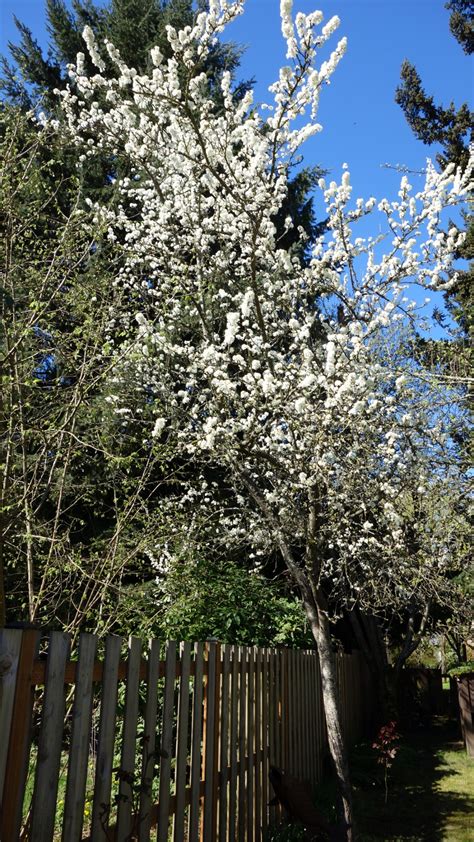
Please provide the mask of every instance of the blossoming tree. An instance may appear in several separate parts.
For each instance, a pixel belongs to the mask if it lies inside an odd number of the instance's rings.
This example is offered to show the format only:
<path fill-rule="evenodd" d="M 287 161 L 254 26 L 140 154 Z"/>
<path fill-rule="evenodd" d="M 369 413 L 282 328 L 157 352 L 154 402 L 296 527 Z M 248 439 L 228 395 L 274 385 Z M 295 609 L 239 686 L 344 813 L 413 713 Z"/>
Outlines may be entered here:
<path fill-rule="evenodd" d="M 288 169 L 304 141 L 322 129 L 316 121 L 319 97 L 347 47 L 344 37 L 321 65 L 317 55 L 340 24 L 336 16 L 323 26 L 322 12 L 292 16 L 292 0 L 281 1 L 281 21 L 289 62 L 270 89 L 274 101 L 265 111 L 254 106 L 251 92 L 236 102 L 228 74 L 222 80 L 223 107 L 211 102 L 201 64 L 218 34 L 243 8 L 243 1 L 211 0 L 207 12 L 198 13 L 194 26 L 167 33 L 174 56 L 165 62 L 158 47 L 151 51 L 152 69 L 144 76 L 125 64 L 112 44 L 97 45 L 88 29 L 83 33 L 98 74 L 88 78 L 81 54 L 71 72 L 75 89 L 61 94 L 71 136 L 87 156 L 125 153 L 133 165 L 130 175 L 118 181 L 116 205 L 92 208 L 95 223 L 124 255 L 116 281 L 128 306 L 111 312 L 110 334 L 119 412 L 126 418 L 123 383 L 131 380 L 155 413 L 149 445 L 203 466 L 217 467 L 234 491 L 234 506 L 220 519 L 229 541 L 245 539 L 258 555 L 278 550 L 300 593 L 319 652 L 329 744 L 340 786 L 347 839 L 352 839 L 351 792 L 338 710 L 327 601 L 333 592 L 342 600 L 371 600 L 378 592 L 394 597 L 407 565 L 400 504 L 407 471 L 421 494 L 429 482 L 429 460 L 447 461 L 449 424 L 441 406 L 450 391 L 425 371 L 423 390 L 416 388 L 420 372 L 405 348 L 417 311 L 405 298 L 406 285 L 414 282 L 432 288 L 444 287 L 459 240 L 458 230 L 439 226 L 442 209 L 459 201 L 467 189 L 467 176 L 450 168 L 440 174 L 428 163 L 425 187 L 416 194 L 404 177 L 396 201 L 351 200 L 350 175 L 344 170 L 340 183 L 319 184 L 329 220 L 329 234 L 313 245 L 309 265 L 278 246 L 273 219 L 285 198 Z M 182 504 L 220 506 L 204 468 L 198 481 L 183 491 Z M 373 213 L 385 223 L 386 236 L 354 237 L 353 229 Z M 117 78 L 105 79 L 102 48 L 117 66 Z M 404 563 L 396 565 L 402 547 Z"/>

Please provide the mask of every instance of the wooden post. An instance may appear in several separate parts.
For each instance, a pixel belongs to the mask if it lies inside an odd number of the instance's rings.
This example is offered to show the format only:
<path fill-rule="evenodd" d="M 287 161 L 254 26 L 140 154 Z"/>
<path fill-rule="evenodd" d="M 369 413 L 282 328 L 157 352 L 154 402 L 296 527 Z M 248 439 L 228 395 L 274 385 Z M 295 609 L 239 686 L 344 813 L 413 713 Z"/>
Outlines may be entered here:
<path fill-rule="evenodd" d="M 3 792 L 10 734 L 13 712 L 16 684 L 18 673 L 19 660 L 22 638 L 22 630 L 14 629 L 0 629 L 0 817 L 2 813 Z"/>
<path fill-rule="evenodd" d="M 262 687 L 262 809 L 262 834 L 265 835 L 268 827 L 268 816 L 269 810 L 268 806 L 269 798 L 269 781 L 268 777 L 269 771 L 269 747 L 268 726 L 269 704 L 268 669 L 269 651 L 266 647 L 263 652 Z"/>
<path fill-rule="evenodd" d="M 22 634 L 17 676 L 6 767 L 8 771 L 5 781 L 3 793 L 2 812 L 0 818 L 0 840 L 17 840 L 20 834 L 24 793 L 28 770 L 31 735 L 31 725 L 34 691 L 32 685 L 32 674 L 34 661 L 38 650 L 40 635 L 37 630 L 24 630 Z"/>
<path fill-rule="evenodd" d="M 193 704 L 192 727 L 191 772 L 191 793 L 189 827 L 189 842 L 199 842 L 200 797 L 200 787 L 202 763 L 201 752 L 201 747 L 203 723 L 203 643 L 197 643 L 195 647 Z"/>
<path fill-rule="evenodd" d="M 255 652 L 254 647 L 249 647 L 248 652 L 248 684 L 247 707 L 247 816 L 247 842 L 253 842 L 254 838 L 254 780 L 255 770 L 254 759 L 255 709 L 255 690 L 254 686 L 255 670 L 254 656 Z"/>
<path fill-rule="evenodd" d="M 173 838 L 175 842 L 180 842 L 184 841 L 186 775 L 188 731 L 189 701 L 190 661 L 190 642 L 182 644 L 181 657 L 181 671 L 179 695 L 179 702 L 177 724 L 177 742 L 175 784 L 176 804 L 174 818 Z"/>
<path fill-rule="evenodd" d="M 262 785 L 262 759 L 263 755 L 262 720 L 262 657 L 263 650 L 255 647 L 255 727 L 254 731 L 255 735 L 255 784 L 254 813 L 255 829 L 254 834 L 255 842 L 260 842 L 263 824 L 261 797 Z"/>
<path fill-rule="evenodd" d="M 35 842 L 51 842 L 54 832 L 56 804 L 60 767 L 65 708 L 65 691 L 64 682 L 65 670 L 70 648 L 70 635 L 59 632 L 51 632 L 50 636 L 46 671 L 45 688 L 37 757 L 34 789 L 32 802 L 31 839 Z"/>
<path fill-rule="evenodd" d="M 239 842 L 245 842 L 246 830 L 245 812 L 246 804 L 246 719 L 247 677 L 247 647 L 240 647 L 241 655 L 240 674 L 239 709 L 239 779 L 238 802 L 238 836 Z"/>
<path fill-rule="evenodd" d="M 228 811 L 228 796 L 229 766 L 231 755 L 229 748 L 229 722 L 230 666 L 231 646 L 227 644 L 223 648 L 222 675 L 221 724 L 220 747 L 220 777 L 219 800 L 219 840 L 225 841 L 227 837 Z"/>
<path fill-rule="evenodd" d="M 217 804 L 216 778 L 217 774 L 216 763 L 216 745 L 218 741 L 219 725 L 216 706 L 219 679 L 217 662 L 220 658 L 220 649 L 215 641 L 207 643 L 208 654 L 207 708 L 205 734 L 206 732 L 204 763 L 205 772 L 204 777 L 205 784 L 203 834 L 203 842 L 214 842 Z"/>
<path fill-rule="evenodd" d="M 228 836 L 229 842 L 235 842 L 236 836 L 236 816 L 237 794 L 237 774 L 238 740 L 238 709 L 239 687 L 239 657 L 240 647 L 232 646 L 232 687 L 231 700 L 230 723 L 230 772 L 229 805 Z"/>
<path fill-rule="evenodd" d="M 99 736 L 96 762 L 91 834 L 94 841 L 107 840 L 107 831 L 110 815 L 110 804 L 115 735 L 115 729 L 118 683 L 118 672 L 122 639 L 111 635 L 106 638 L 105 658 L 101 690 L 101 702 L 99 728 Z"/>
<path fill-rule="evenodd" d="M 129 642 L 127 670 L 125 705 L 122 734 L 119 789 L 119 798 L 117 812 L 117 840 L 127 839 L 130 835 L 132 830 L 132 810 L 134 802 L 135 764 L 138 712 L 138 701 L 140 674 L 141 652 L 141 641 L 135 637 L 130 637 Z"/>
<path fill-rule="evenodd" d="M 169 641 L 166 656 L 164 697 L 163 704 L 160 776 L 159 797 L 157 842 L 168 842 L 170 791 L 173 721 L 175 680 L 176 676 L 176 650 L 177 646 L 175 641 Z"/>
<path fill-rule="evenodd" d="M 92 717 L 93 687 L 92 683 L 93 671 L 97 642 L 96 636 L 89 634 L 81 634 L 79 638 L 79 654 L 76 675 L 76 679 L 72 717 L 72 730 L 65 801 L 62 838 L 64 842 L 80 842 L 82 834 L 89 753 L 89 748 Z"/>
<path fill-rule="evenodd" d="M 140 820 L 138 832 L 139 836 L 139 842 L 149 842 L 150 838 L 152 802 L 152 787 L 154 775 L 157 728 L 157 712 L 160 648 L 159 640 L 149 640 L 149 647 L 147 669 L 147 689 L 144 722 L 142 765 L 142 775 L 141 780 L 142 788 L 140 800 Z"/>

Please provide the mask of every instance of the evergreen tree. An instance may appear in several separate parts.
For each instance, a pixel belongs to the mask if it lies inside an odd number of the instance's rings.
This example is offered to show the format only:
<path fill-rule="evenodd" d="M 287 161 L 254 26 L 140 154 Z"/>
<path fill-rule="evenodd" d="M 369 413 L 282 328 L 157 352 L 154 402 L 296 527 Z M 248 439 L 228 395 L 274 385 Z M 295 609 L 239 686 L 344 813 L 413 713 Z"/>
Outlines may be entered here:
<path fill-rule="evenodd" d="M 472 373 L 474 324 L 473 284 L 474 280 L 474 214 L 463 214 L 466 238 L 456 255 L 469 263 L 468 269 L 456 272 L 456 279 L 449 291 L 445 293 L 445 303 L 450 319 L 446 318 L 442 313 L 435 311 L 435 316 L 451 336 L 448 340 L 418 339 L 415 353 L 420 357 L 423 364 L 444 371 L 449 376 L 466 382 L 465 393 L 465 402 L 468 408 L 472 408 L 473 396 L 470 378 Z M 452 101 L 447 107 L 437 104 L 434 98 L 426 93 L 421 78 L 414 65 L 405 60 L 401 69 L 401 83 L 396 92 L 395 101 L 400 105 L 415 136 L 427 145 L 435 144 L 442 148 L 436 157 L 441 168 L 452 162 L 457 166 L 465 167 L 469 157 L 469 146 L 473 138 L 474 113 L 470 111 L 468 104 L 464 103 L 457 109 Z M 467 55 L 474 51 L 474 5 L 471 0 L 450 0 L 445 7 L 451 11 L 450 30 Z M 463 455 L 468 468 L 473 435 L 465 428 L 461 430 L 454 425 L 451 433 L 453 442 Z M 472 566 L 467 564 L 464 577 L 458 578 L 459 587 L 463 591 L 468 603 L 473 586 L 473 575 Z M 462 622 L 459 616 L 448 611 L 440 619 L 449 627 L 462 628 Z"/>
<path fill-rule="evenodd" d="M 452 33 L 467 54 L 474 52 L 474 25 L 473 21 L 474 15 L 474 5 L 472 0 L 451 0 L 446 4 L 446 8 L 451 11 L 450 22 L 450 29 Z"/>
<path fill-rule="evenodd" d="M 413 64 L 405 59 L 401 69 L 401 82 L 396 91 L 395 100 L 401 107 L 408 123 L 417 138 L 427 145 L 435 144 L 442 148 L 436 157 L 441 168 L 451 162 L 462 168 L 466 166 L 473 137 L 474 114 L 465 102 L 458 109 L 452 101 L 446 108 L 436 103 L 434 97 L 426 94 L 421 77 Z M 466 238 L 458 253 L 458 257 L 471 262 L 469 269 L 457 273 L 457 280 L 445 296 L 446 306 L 454 325 L 451 330 L 454 342 L 435 341 L 431 340 L 419 343 L 424 359 L 436 365 L 443 364 L 449 368 L 451 374 L 463 377 L 468 376 L 472 363 L 472 341 L 474 329 L 474 304 L 472 296 L 472 285 L 474 278 L 474 216 L 465 216 Z M 467 54 L 474 50 L 473 41 L 474 5 L 471 0 L 451 0 L 445 7 L 452 11 L 449 27 Z M 441 314 L 436 315 L 445 327 L 446 321 Z"/>
<path fill-rule="evenodd" d="M 33 108 L 40 100 L 44 107 L 55 110 L 59 102 L 53 90 L 64 88 L 68 80 L 67 65 L 76 61 L 77 52 L 85 52 L 82 31 L 87 24 L 100 44 L 106 38 L 112 42 L 127 63 L 141 72 L 148 67 L 150 49 L 157 44 L 167 58 L 171 54 L 165 28 L 171 26 L 178 30 L 192 23 L 194 16 L 192 0 L 111 0 L 107 6 L 101 7 L 92 0 L 73 0 L 71 9 L 64 0 L 46 0 L 45 7 L 50 42 L 46 56 L 29 28 L 19 20 L 14 18 L 21 38 L 18 44 L 9 43 L 11 59 L 3 58 L 0 86 L 5 98 L 24 107 Z M 222 73 L 226 70 L 234 74 L 238 66 L 242 50 L 233 43 L 217 43 L 212 49 L 205 65 L 211 90 L 217 90 Z M 242 83 L 236 87 L 238 95 L 245 91 L 249 83 Z M 86 67 L 93 69 L 86 55 Z"/>

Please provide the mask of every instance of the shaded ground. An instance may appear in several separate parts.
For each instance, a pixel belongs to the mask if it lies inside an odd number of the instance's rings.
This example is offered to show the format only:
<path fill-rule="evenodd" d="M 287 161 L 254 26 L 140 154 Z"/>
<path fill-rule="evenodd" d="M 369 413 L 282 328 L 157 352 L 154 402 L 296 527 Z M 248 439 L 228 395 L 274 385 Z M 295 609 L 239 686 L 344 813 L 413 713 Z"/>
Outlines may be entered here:
<path fill-rule="evenodd" d="M 357 825 L 357 842 L 474 842 L 474 759 L 468 757 L 461 741 L 457 722 L 440 719 L 431 725 L 404 736 L 403 743 L 390 771 L 388 801 L 386 805 L 382 770 L 375 762 L 375 754 L 369 744 L 357 746 L 352 756 L 351 769 L 354 792 L 354 806 Z M 335 788 L 328 771 L 324 785 L 319 786 L 315 798 L 318 808 L 330 818 L 334 819 Z M 285 823 L 268 835 L 268 842 L 301 842 L 306 838 L 301 827 L 290 826 Z"/>
<path fill-rule="evenodd" d="M 377 771 L 378 780 L 374 780 L 374 768 L 373 753 L 369 746 L 359 747 L 353 758 L 352 769 L 356 818 L 360 842 L 408 840 L 415 842 L 474 842 L 474 759 L 468 758 L 460 738 L 457 723 L 440 720 L 433 725 L 405 736 L 402 746 L 390 772 L 388 804 L 384 803 L 384 789 L 381 773 Z"/>

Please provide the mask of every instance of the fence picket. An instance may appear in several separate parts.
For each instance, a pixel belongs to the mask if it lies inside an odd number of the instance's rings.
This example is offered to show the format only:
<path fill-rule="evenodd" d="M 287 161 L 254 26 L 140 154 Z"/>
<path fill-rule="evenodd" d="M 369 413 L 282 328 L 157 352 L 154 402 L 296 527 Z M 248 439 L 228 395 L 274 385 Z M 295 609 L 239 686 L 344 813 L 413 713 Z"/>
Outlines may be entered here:
<path fill-rule="evenodd" d="M 260 842 L 262 825 L 261 790 L 262 756 L 262 725 L 261 718 L 262 700 L 261 696 L 262 690 L 261 678 L 262 666 L 262 660 L 261 649 L 255 648 L 254 652 L 255 664 L 255 700 L 254 704 L 255 716 L 255 734 L 254 795 L 254 834 L 255 842 Z"/>
<path fill-rule="evenodd" d="M 175 641 L 168 642 L 165 660 L 160 662 L 160 643 L 150 640 L 148 659 L 142 659 L 140 641 L 130 638 L 128 660 L 120 661 L 121 638 L 107 637 L 104 662 L 95 659 L 97 640 L 93 635 L 80 635 L 78 661 L 68 661 L 68 635 L 51 633 L 47 661 L 36 660 L 39 632 L 0 633 L 0 634 L 0 673 L 4 660 L 8 671 L 16 657 L 9 684 L 3 680 L 0 702 L 0 732 L 9 746 L 0 823 L 2 839 L 19 839 L 29 755 L 33 686 L 44 683 L 45 688 L 31 812 L 25 831 L 32 842 L 51 842 L 55 828 L 56 802 L 60 773 L 66 685 L 75 685 L 62 837 L 63 842 L 78 842 L 82 838 L 94 686 L 101 683 L 101 702 L 90 842 L 104 842 L 111 837 L 120 842 L 132 837 L 142 842 L 150 842 L 151 827 L 157 823 L 157 842 L 169 842 L 169 820 L 173 815 L 173 842 L 262 842 L 270 823 L 282 817 L 281 807 L 270 807 L 269 767 L 273 765 L 315 784 L 321 777 L 323 755 L 327 750 L 327 737 L 323 714 L 319 660 L 316 650 L 263 649 L 207 643 L 208 659 L 204 661 L 202 644 L 196 644 L 192 660 L 190 643 L 181 644 L 179 661 Z M 337 683 L 344 730 L 349 744 L 363 735 L 370 712 L 370 677 L 359 654 L 336 656 Z M 110 806 L 116 730 L 118 680 L 127 682 L 121 742 L 121 775 L 116 824 Z M 162 697 L 159 796 L 157 805 L 151 802 L 157 740 L 157 716 L 160 693 Z M 146 681 L 143 747 L 138 755 L 137 739 L 140 681 Z M 135 810 L 136 790 L 133 778 L 139 760 L 141 764 L 139 809 Z M 10 640 L 11 655 L 2 661 L 6 639 Z M 0 745 L 0 773 L 5 764 L 5 747 Z"/>
<path fill-rule="evenodd" d="M 156 725 L 157 715 L 159 668 L 160 652 L 160 642 L 156 640 L 149 640 L 148 649 L 147 675 L 146 680 L 147 684 L 142 755 L 142 768 L 140 806 L 140 819 L 138 831 L 139 842 L 149 842 L 150 838 L 152 803 L 152 790 L 155 766 L 156 735 L 157 731 Z"/>
<path fill-rule="evenodd" d="M 205 783 L 203 829 L 203 842 L 212 842 L 213 836 L 214 813 L 217 806 L 215 802 L 214 779 L 217 770 L 215 769 L 216 725 L 217 719 L 216 712 L 217 660 L 220 653 L 216 643 L 212 641 L 207 644 L 208 660 L 207 703 L 205 752 L 204 761 L 204 779 Z"/>
<path fill-rule="evenodd" d="M 254 774 L 255 770 L 254 755 L 254 716 L 255 694 L 254 682 L 255 676 L 255 652 L 254 647 L 249 647 L 248 652 L 248 683 L 247 706 L 247 842 L 253 842 L 254 836 Z"/>
<path fill-rule="evenodd" d="M 175 789 L 176 799 L 173 834 L 174 842 L 182 842 L 184 838 L 185 814 L 186 778 L 187 751 L 188 745 L 189 689 L 191 644 L 187 642 L 182 645 L 181 658 L 181 671 L 179 695 L 179 703 L 177 723 L 177 743 Z"/>
<path fill-rule="evenodd" d="M 239 671 L 239 647 L 233 645 L 232 650 L 232 685 L 230 719 L 230 775 L 229 798 L 228 837 L 229 842 L 235 842 L 236 832 L 237 779 L 238 749 L 238 717 Z"/>
<path fill-rule="evenodd" d="M 307 649 L 304 654 L 304 673 L 305 715 L 307 736 L 305 740 L 306 754 L 306 778 L 313 784 L 315 783 L 312 766 L 313 752 L 313 720 L 311 714 L 312 709 L 311 704 L 311 678 L 309 670 L 309 666 L 311 661 L 312 653 Z"/>
<path fill-rule="evenodd" d="M 238 836 L 239 842 L 245 842 L 246 822 L 246 708 L 247 686 L 247 647 L 243 646 L 240 649 L 240 676 L 239 699 L 239 773 L 238 778 L 239 782 L 238 795 Z"/>
<path fill-rule="evenodd" d="M 106 637 L 105 654 L 99 727 L 98 749 L 97 751 L 91 834 L 92 841 L 107 840 L 108 835 L 107 831 L 110 815 L 110 805 L 114 748 L 118 682 L 118 673 L 122 638 L 113 635 Z"/>
<path fill-rule="evenodd" d="M 263 648 L 262 653 L 262 836 L 264 837 L 266 833 L 268 825 L 268 817 L 269 785 L 268 774 L 269 770 L 268 765 L 268 721 L 269 699 L 268 676 L 268 668 L 269 652 L 268 648 Z"/>
<path fill-rule="evenodd" d="M 191 786 L 189 832 L 189 842 L 199 842 L 200 796 L 201 760 L 201 750 L 203 715 L 203 643 L 197 643 L 195 647 L 194 676 L 193 701 L 192 728 L 191 771 Z"/>
<path fill-rule="evenodd" d="M 2 802 L 2 811 L 0 817 L 0 839 L 18 839 L 22 822 L 22 810 L 27 777 L 30 748 L 33 704 L 33 690 L 31 682 L 33 667 L 39 644 L 40 634 L 35 630 L 25 630 L 22 634 L 13 709 L 8 746 L 7 764 L 8 774 L 5 778 Z"/>
<path fill-rule="evenodd" d="M 325 750 L 325 730 L 324 715 L 322 699 L 322 694 L 321 675 L 319 661 L 319 656 L 316 654 L 314 665 L 316 682 L 316 718 L 318 734 L 318 781 L 322 781 L 323 765 L 323 758 Z"/>
<path fill-rule="evenodd" d="M 54 830 L 57 794 L 60 769 L 63 728 L 65 708 L 64 675 L 70 644 L 70 635 L 59 632 L 50 632 L 46 674 L 45 692 L 39 738 L 34 789 L 32 802 L 31 839 L 35 842 L 51 842 Z"/>
<path fill-rule="evenodd" d="M 140 675 L 141 643 L 137 637 L 130 637 L 129 642 L 127 672 L 125 704 L 122 735 L 122 746 L 119 776 L 119 796 L 117 812 L 117 842 L 125 842 L 130 836 L 132 829 L 132 812 L 134 797 L 135 765 L 138 711 L 138 699 Z"/>
<path fill-rule="evenodd" d="M 13 711 L 16 683 L 18 672 L 19 660 L 22 637 L 21 631 L 16 629 L 0 629 L 0 680 L 1 684 L 0 697 L 0 816 L 2 812 L 2 797 L 4 785 L 9 741 Z"/>
<path fill-rule="evenodd" d="M 97 636 L 90 634 L 81 634 L 79 638 L 79 650 L 72 716 L 72 728 L 64 811 L 62 838 L 64 842 L 75 842 L 82 839 L 82 833 L 89 754 L 89 747 L 92 718 L 93 686 L 92 677 L 97 644 Z"/>
<path fill-rule="evenodd" d="M 314 787 L 318 780 L 318 762 L 319 746 L 317 726 L 317 705 L 318 701 L 317 696 L 316 673 L 315 667 L 316 657 L 315 652 L 311 650 L 309 654 L 308 665 L 309 703 L 310 737 L 311 750 L 310 751 L 310 759 L 311 781 Z"/>
<path fill-rule="evenodd" d="M 284 678 L 282 668 L 283 670 L 282 654 L 287 650 L 274 649 L 275 661 L 275 702 L 274 706 L 276 753 L 275 760 L 279 768 L 285 768 L 283 743 L 284 737 L 283 706 L 283 684 Z"/>
<path fill-rule="evenodd" d="M 169 641 L 167 646 L 165 670 L 165 683 L 163 705 L 160 773 L 157 842 L 168 842 L 170 794 L 171 764 L 173 728 L 174 698 L 176 670 L 176 651 L 177 645 L 175 641 Z"/>
<path fill-rule="evenodd" d="M 219 840 L 225 842 L 227 830 L 228 787 L 229 773 L 229 722 L 230 666 L 231 646 L 225 644 L 223 648 L 221 713 L 220 718 L 221 724 L 220 747 L 220 763 L 219 816 Z"/>

